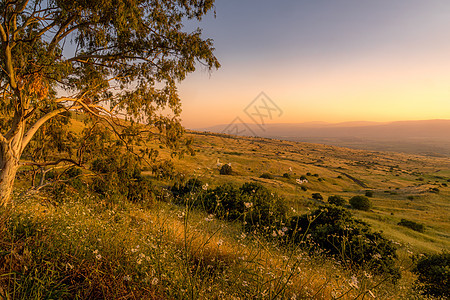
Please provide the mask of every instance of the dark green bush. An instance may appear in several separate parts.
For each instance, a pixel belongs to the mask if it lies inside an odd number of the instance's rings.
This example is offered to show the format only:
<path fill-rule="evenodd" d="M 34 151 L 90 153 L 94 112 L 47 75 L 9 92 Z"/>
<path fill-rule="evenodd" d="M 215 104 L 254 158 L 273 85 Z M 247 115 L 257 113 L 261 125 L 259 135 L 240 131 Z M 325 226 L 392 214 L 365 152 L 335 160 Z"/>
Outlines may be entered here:
<path fill-rule="evenodd" d="M 196 178 L 192 178 L 187 181 L 188 182 L 179 181 L 174 184 L 170 189 L 173 194 L 174 198 L 180 199 L 188 195 L 197 193 L 202 190 L 204 183 L 200 180 Z"/>
<path fill-rule="evenodd" d="M 399 271 L 395 268 L 396 252 L 396 247 L 388 240 L 379 233 L 372 231 L 369 225 L 362 221 L 353 218 L 350 212 L 343 208 L 332 205 L 324 205 L 312 213 L 293 217 L 289 220 L 288 241 L 293 241 L 297 243 L 303 243 L 306 237 L 309 236 L 310 241 L 302 244 L 309 246 L 315 243 L 316 246 L 310 250 L 318 248 L 325 250 L 328 254 L 333 255 L 341 261 L 350 261 L 351 265 L 355 265 L 369 269 L 378 274 L 386 273 L 391 275 L 394 280 L 399 278 Z"/>
<path fill-rule="evenodd" d="M 440 191 L 438 188 L 434 187 L 435 188 L 431 188 L 430 187 L 429 192 L 438 194 Z"/>
<path fill-rule="evenodd" d="M 371 201 L 366 197 L 364 196 L 353 196 L 349 201 L 350 205 L 355 209 L 367 211 L 372 207 Z"/>
<path fill-rule="evenodd" d="M 73 178 L 81 175 L 82 174 L 82 170 L 79 168 L 74 166 L 74 167 L 69 168 L 69 169 L 65 172 L 68 178 Z"/>
<path fill-rule="evenodd" d="M 450 253 L 446 252 L 441 252 L 443 253 L 425 255 L 420 258 L 416 257 L 416 264 L 412 271 L 418 276 L 418 283 L 417 289 L 421 291 L 422 293 L 438 297 L 450 298 Z"/>
<path fill-rule="evenodd" d="M 345 200 L 343 197 L 336 195 L 331 195 L 333 196 L 329 196 L 328 201 L 329 204 L 333 204 L 337 206 L 344 206 L 346 201 Z"/>
<path fill-rule="evenodd" d="M 229 219 L 233 220 L 241 217 L 245 209 L 245 204 L 241 198 L 239 189 L 230 184 L 225 184 L 212 189 L 207 191 L 202 199 L 203 208 L 208 212 L 215 214 L 218 218 L 223 219 Z"/>
<path fill-rule="evenodd" d="M 260 184 L 256 183 L 244 183 L 240 189 L 241 195 L 241 199 L 244 203 L 245 209 L 244 220 L 246 223 L 248 229 L 253 229 L 258 228 L 262 231 L 268 233 L 272 232 L 274 228 L 280 228 L 280 224 L 283 224 L 286 220 L 286 215 L 287 209 L 284 202 L 284 199 L 279 196 L 275 193 L 270 192 L 269 190 Z"/>
<path fill-rule="evenodd" d="M 157 179 L 173 179 L 175 175 L 175 171 L 173 162 L 169 160 L 166 160 L 162 162 L 153 166 L 152 167 L 152 172 Z"/>
<path fill-rule="evenodd" d="M 312 198 L 316 200 L 321 200 L 319 201 L 323 200 L 323 196 L 319 193 L 313 193 L 312 196 Z"/>
<path fill-rule="evenodd" d="M 368 197 L 373 197 L 373 191 L 369 190 L 366 190 L 365 192 L 365 196 Z"/>
<path fill-rule="evenodd" d="M 232 167 L 228 164 L 224 164 L 219 171 L 220 174 L 223 175 L 232 175 Z"/>
<path fill-rule="evenodd" d="M 109 156 L 107 156 L 95 159 L 92 163 L 92 170 L 96 172 L 99 176 L 94 179 L 91 186 L 92 190 L 102 196 L 111 200 L 118 201 L 122 200 L 137 201 L 143 201 L 150 197 L 151 186 L 149 180 L 145 179 L 141 174 L 141 169 L 138 160 L 130 154 L 121 154 L 116 151 L 111 151 Z"/>
<path fill-rule="evenodd" d="M 307 191 L 307 187 L 305 186 L 301 186 L 301 190 L 303 191 Z"/>
<path fill-rule="evenodd" d="M 302 180 L 307 180 L 307 177 L 305 175 L 301 175 L 300 178 L 300 180 L 304 181 Z"/>
<path fill-rule="evenodd" d="M 274 179 L 274 176 L 272 174 L 268 173 L 262 173 L 264 174 L 260 175 L 260 178 L 269 179 Z"/>
<path fill-rule="evenodd" d="M 284 173 L 283 176 L 285 178 L 290 179 L 291 177 L 292 176 L 288 173 Z"/>
<path fill-rule="evenodd" d="M 410 228 L 410 229 L 423 233 L 425 230 L 425 226 L 422 224 L 409 220 L 405 219 L 401 219 L 401 221 L 397 224 L 399 225 Z"/>
<path fill-rule="evenodd" d="M 281 223 L 286 222 L 286 214 L 287 210 L 282 198 L 271 192 L 259 183 L 245 183 L 239 188 L 229 184 L 224 184 L 212 189 L 202 190 L 203 183 L 197 179 L 190 179 L 187 183 L 174 185 L 171 190 L 176 198 L 178 203 L 185 203 L 194 196 L 195 200 L 192 204 L 195 207 L 200 207 L 209 213 L 214 214 L 220 219 L 233 220 L 240 220 L 244 223 L 247 230 L 256 230 L 267 233 L 275 228 L 279 228 Z"/>

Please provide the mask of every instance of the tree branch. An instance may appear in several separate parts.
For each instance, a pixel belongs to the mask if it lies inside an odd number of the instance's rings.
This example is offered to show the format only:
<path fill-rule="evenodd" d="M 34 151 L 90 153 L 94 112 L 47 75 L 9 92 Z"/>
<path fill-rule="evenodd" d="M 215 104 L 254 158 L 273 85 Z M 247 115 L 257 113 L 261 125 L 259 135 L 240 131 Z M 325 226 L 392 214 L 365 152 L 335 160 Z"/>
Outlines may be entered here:
<path fill-rule="evenodd" d="M 24 166 L 35 166 L 39 167 L 54 166 L 59 164 L 63 162 L 68 162 L 78 166 L 80 166 L 81 165 L 77 162 L 71 159 L 63 158 L 57 160 L 56 161 L 39 163 L 35 162 L 22 162 L 21 165 Z"/>
<path fill-rule="evenodd" d="M 41 126 L 46 122 L 59 114 L 68 110 L 69 109 L 64 107 L 55 110 L 48 113 L 42 117 L 32 126 L 31 127 L 24 136 L 22 143 L 22 145 L 21 152 L 25 148 L 34 135 Z"/>

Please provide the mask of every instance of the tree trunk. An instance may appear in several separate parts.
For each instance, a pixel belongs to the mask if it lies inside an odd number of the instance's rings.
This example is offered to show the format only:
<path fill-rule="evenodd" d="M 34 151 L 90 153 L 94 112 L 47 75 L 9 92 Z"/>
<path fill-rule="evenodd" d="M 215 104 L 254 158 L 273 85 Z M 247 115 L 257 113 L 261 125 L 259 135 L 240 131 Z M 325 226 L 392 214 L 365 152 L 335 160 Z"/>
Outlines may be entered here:
<path fill-rule="evenodd" d="M 18 126 L 14 136 L 9 139 L 5 141 L 0 143 L 0 206 L 8 206 L 11 202 L 11 196 L 16 175 L 19 167 L 19 163 L 22 152 L 23 130 L 23 126 L 22 124 Z"/>

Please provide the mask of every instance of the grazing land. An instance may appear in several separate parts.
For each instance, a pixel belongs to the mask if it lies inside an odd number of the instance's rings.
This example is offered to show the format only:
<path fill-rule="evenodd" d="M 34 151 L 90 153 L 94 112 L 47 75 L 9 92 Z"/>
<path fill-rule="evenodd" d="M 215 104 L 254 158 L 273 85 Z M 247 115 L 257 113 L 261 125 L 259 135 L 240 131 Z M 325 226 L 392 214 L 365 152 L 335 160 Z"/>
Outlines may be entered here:
<path fill-rule="evenodd" d="M 14 211 L 2 211 L 0 295 L 7 299 L 39 298 L 124 299 L 248 299 L 252 298 L 271 299 L 333 299 L 377 298 L 386 299 L 422 299 L 418 291 L 414 289 L 416 277 L 412 272 L 412 256 L 424 253 L 439 253 L 450 248 L 450 159 L 390 152 L 366 151 L 315 144 L 269 139 L 189 132 L 193 140 L 194 156 L 171 157 L 169 149 L 158 146 L 159 156 L 157 165 L 167 160 L 169 177 L 150 167 L 141 166 L 143 181 L 139 181 L 141 191 L 146 183 L 150 188 L 146 197 L 136 201 L 127 201 L 93 192 L 89 186 L 97 184 L 89 177 L 77 186 L 74 181 L 35 193 L 21 193 L 28 188 L 26 169 L 22 170 L 15 190 Z M 364 221 L 396 245 L 401 279 L 394 281 L 383 275 L 359 268 L 315 248 L 287 245 L 247 229 L 239 219 L 228 219 L 186 202 L 176 201 L 172 187 L 175 182 L 185 182 L 189 179 L 198 179 L 202 184 L 202 190 L 187 197 L 193 201 L 214 188 L 228 183 L 237 187 L 247 183 L 257 183 L 283 198 L 289 217 L 308 213 L 325 204 L 329 196 L 338 195 L 345 199 L 344 207 L 356 218 Z M 348 203 L 350 197 L 367 195 L 373 206 L 367 211 L 352 209 Z M 232 171 L 230 175 L 220 175 L 219 168 L 230 164 Z M 418 231 L 401 224 L 412 224 L 403 220 L 423 225 L 423 230 Z"/>

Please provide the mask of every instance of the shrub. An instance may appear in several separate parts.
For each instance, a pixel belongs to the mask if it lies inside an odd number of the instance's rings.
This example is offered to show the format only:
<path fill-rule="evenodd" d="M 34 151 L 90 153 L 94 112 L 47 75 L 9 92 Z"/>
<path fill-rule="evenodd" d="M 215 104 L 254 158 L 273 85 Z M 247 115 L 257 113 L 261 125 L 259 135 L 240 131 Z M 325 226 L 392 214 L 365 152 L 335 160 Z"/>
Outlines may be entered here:
<path fill-rule="evenodd" d="M 319 193 L 313 193 L 312 196 L 312 198 L 319 201 L 323 200 L 323 196 Z"/>
<path fill-rule="evenodd" d="M 305 186 L 301 186 L 301 190 L 303 191 L 307 191 L 307 187 Z"/>
<path fill-rule="evenodd" d="M 417 288 L 424 294 L 432 295 L 437 297 L 450 298 L 450 253 L 446 252 L 441 252 L 443 253 L 426 255 L 420 258 L 415 257 L 417 261 L 415 267 L 413 268 L 413 272 L 418 275 L 418 282 L 419 284 Z"/>
<path fill-rule="evenodd" d="M 410 228 L 411 229 L 416 231 L 421 232 L 423 233 L 425 230 L 425 226 L 422 224 L 412 221 L 405 219 L 401 219 L 401 220 L 398 224 L 398 225 Z"/>
<path fill-rule="evenodd" d="M 232 167 L 228 164 L 224 164 L 219 171 L 220 174 L 223 175 L 232 175 Z"/>
<path fill-rule="evenodd" d="M 373 191 L 369 190 L 366 190 L 365 192 L 365 196 L 368 197 L 373 197 Z"/>
<path fill-rule="evenodd" d="M 175 176 L 175 171 L 173 162 L 169 160 L 166 160 L 156 165 L 152 166 L 152 173 L 154 174 L 157 179 L 173 179 Z"/>
<path fill-rule="evenodd" d="M 367 211 L 371 208 L 372 205 L 370 201 L 367 197 L 363 196 L 353 196 L 349 201 L 350 205 L 355 209 Z"/>
<path fill-rule="evenodd" d="M 284 173 L 283 176 L 285 178 L 290 179 L 291 177 L 292 176 L 288 173 Z"/>
<path fill-rule="evenodd" d="M 337 195 L 333 195 L 328 198 L 328 202 L 329 204 L 333 204 L 337 206 L 344 206 L 345 204 L 345 199 L 342 197 Z"/>
<path fill-rule="evenodd" d="M 241 201 L 243 201 L 246 209 L 244 217 L 244 221 L 246 222 L 246 228 L 249 230 L 258 229 L 263 232 L 270 233 L 276 228 L 280 228 L 280 224 L 286 222 L 286 215 L 287 209 L 283 198 L 272 192 L 260 184 L 256 183 L 245 183 L 240 187 L 241 197 Z"/>
<path fill-rule="evenodd" d="M 410 200 L 414 200 L 414 196 L 411 195 L 406 197 L 408 198 L 406 199 Z"/>
<path fill-rule="evenodd" d="M 192 178 L 187 181 L 188 182 L 180 181 L 176 182 L 170 189 L 176 199 L 180 199 L 188 195 L 197 193 L 202 190 L 204 183 L 200 180 L 196 178 Z"/>
<path fill-rule="evenodd" d="M 305 181 L 303 180 L 307 180 L 307 177 L 305 175 L 301 175 L 300 178 L 300 180 Z"/>
<path fill-rule="evenodd" d="M 311 242 L 302 243 L 305 245 L 317 244 L 310 250 L 316 250 L 316 247 L 325 250 L 327 254 L 333 255 L 342 261 L 349 261 L 353 264 L 370 269 L 377 274 L 387 273 L 391 275 L 394 280 L 399 278 L 400 275 L 398 270 L 395 266 L 396 254 L 396 248 L 393 243 L 377 232 L 373 232 L 368 224 L 362 221 L 353 218 L 350 212 L 343 208 L 331 205 L 324 205 L 310 214 L 292 217 L 288 222 L 289 228 L 287 241 L 291 240 L 297 243 L 301 243 L 305 239 L 305 235 L 309 236 Z"/>
<path fill-rule="evenodd" d="M 245 183 L 239 188 L 229 184 L 224 184 L 212 189 L 200 191 L 203 184 L 197 179 L 191 179 L 187 183 L 174 185 L 171 190 L 177 198 L 179 203 L 186 202 L 191 193 L 195 194 L 197 201 L 193 203 L 194 206 L 201 207 L 206 211 L 217 216 L 219 219 L 235 220 L 239 220 L 243 221 L 247 230 L 258 230 L 262 232 L 269 232 L 275 228 L 279 228 L 281 223 L 286 222 L 286 214 L 287 210 L 285 205 L 283 199 L 260 184 L 256 183 Z"/>
<path fill-rule="evenodd" d="M 150 189 L 149 182 L 141 174 L 141 170 L 138 162 L 135 157 L 130 154 L 117 154 L 117 151 L 109 151 L 111 155 L 95 159 L 92 163 L 92 170 L 99 174 L 100 176 L 94 179 L 90 189 L 106 198 L 113 200 L 125 200 L 136 201 L 145 199 L 149 194 Z"/>
<path fill-rule="evenodd" d="M 434 187 L 435 188 L 430 188 L 429 191 L 430 193 L 434 193 L 438 194 L 440 191 L 438 188 Z"/>
<path fill-rule="evenodd" d="M 70 168 L 65 172 L 68 178 L 73 178 L 78 176 L 82 174 L 82 170 L 80 168 L 76 167 L 72 167 Z"/>
<path fill-rule="evenodd" d="M 269 179 L 274 179 L 274 176 L 272 174 L 268 173 L 262 173 L 264 174 L 260 175 L 260 178 Z"/>

